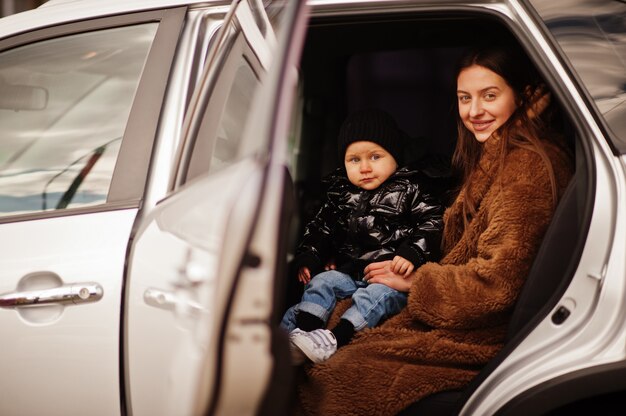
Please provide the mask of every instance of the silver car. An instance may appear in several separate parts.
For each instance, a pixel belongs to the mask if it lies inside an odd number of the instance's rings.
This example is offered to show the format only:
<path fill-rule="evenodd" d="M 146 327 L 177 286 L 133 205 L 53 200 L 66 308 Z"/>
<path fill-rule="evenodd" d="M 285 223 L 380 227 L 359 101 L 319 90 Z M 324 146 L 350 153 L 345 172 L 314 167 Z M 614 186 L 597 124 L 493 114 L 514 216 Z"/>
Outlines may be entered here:
<path fill-rule="evenodd" d="M 0 128 L 0 326 L 4 334 L 0 358 L 0 415 L 86 415 L 286 414 L 293 399 L 293 374 L 286 337 L 277 325 L 284 309 L 298 298 L 286 270 L 304 223 L 316 212 L 321 196 L 320 179 L 337 164 L 335 139 L 340 122 L 352 110 L 366 105 L 382 107 L 391 112 L 415 143 L 415 157 L 449 157 L 455 145 L 453 63 L 464 49 L 484 40 L 507 37 L 521 45 L 545 79 L 563 113 L 563 126 L 576 161 L 576 172 L 550 226 L 513 313 L 507 345 L 463 391 L 441 392 L 411 405 L 402 415 L 471 415 L 566 414 L 587 409 L 596 412 L 622 404 L 626 383 L 626 4 L 607 0 L 518 0 L 436 1 L 406 0 L 214 1 L 166 0 L 52 0 L 39 9 L 0 19 Z"/>

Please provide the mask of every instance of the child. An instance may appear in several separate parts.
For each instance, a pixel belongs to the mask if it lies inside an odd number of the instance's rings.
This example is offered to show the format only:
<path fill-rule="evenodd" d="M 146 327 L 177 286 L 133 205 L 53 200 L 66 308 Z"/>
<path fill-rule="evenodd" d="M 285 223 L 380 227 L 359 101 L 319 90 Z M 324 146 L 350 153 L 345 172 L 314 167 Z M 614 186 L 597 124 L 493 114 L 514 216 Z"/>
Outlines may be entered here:
<path fill-rule="evenodd" d="M 391 259 L 394 272 L 406 275 L 430 259 L 439 246 L 442 224 L 443 205 L 426 190 L 426 174 L 405 167 L 397 169 L 402 160 L 404 136 L 390 115 L 380 110 L 369 109 L 357 112 L 348 117 L 341 127 L 338 139 L 339 158 L 344 162 L 345 170 L 341 168 L 331 176 L 326 201 L 315 218 L 307 226 L 303 239 L 296 252 L 294 263 L 300 281 L 306 285 L 302 301 L 287 311 L 281 324 L 289 333 L 294 364 L 300 364 L 306 357 L 316 363 L 325 361 L 340 347 L 348 343 L 356 331 L 375 326 L 383 320 L 399 312 L 406 304 L 406 295 L 382 284 L 370 284 L 362 280 L 364 267 L 370 263 Z M 331 330 L 323 329 L 338 299 L 351 297 L 353 304 L 342 316 L 338 325 Z M 332 262 L 334 270 L 324 271 L 324 267 Z"/>

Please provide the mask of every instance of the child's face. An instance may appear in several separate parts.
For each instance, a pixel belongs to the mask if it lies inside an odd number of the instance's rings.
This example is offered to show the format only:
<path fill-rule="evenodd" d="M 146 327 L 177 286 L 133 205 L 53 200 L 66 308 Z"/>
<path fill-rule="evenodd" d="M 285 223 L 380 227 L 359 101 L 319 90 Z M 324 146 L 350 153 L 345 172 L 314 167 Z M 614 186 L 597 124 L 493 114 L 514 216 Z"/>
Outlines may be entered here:
<path fill-rule="evenodd" d="M 348 178 L 353 185 L 366 190 L 374 190 L 387 180 L 397 169 L 397 163 L 393 156 L 382 147 L 374 142 L 364 141 L 358 141 L 350 144 L 346 150 L 344 162 Z"/>

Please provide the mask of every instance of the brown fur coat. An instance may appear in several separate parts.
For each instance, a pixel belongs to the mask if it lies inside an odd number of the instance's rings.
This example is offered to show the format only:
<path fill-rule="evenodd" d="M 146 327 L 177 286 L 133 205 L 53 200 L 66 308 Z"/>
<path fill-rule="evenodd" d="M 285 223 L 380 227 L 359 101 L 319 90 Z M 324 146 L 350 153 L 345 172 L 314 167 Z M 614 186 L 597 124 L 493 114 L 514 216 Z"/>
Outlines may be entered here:
<path fill-rule="evenodd" d="M 463 232 L 461 194 L 445 213 L 445 241 L 453 242 L 443 249 L 445 254 L 440 263 L 428 263 L 417 270 L 405 309 L 377 328 L 363 330 L 356 335 L 352 343 L 342 348 L 327 362 L 306 368 L 304 379 L 298 387 L 299 401 L 298 412 L 307 415 L 393 415 L 423 397 L 441 391 L 462 388 L 501 349 L 511 311 L 554 210 L 549 176 L 539 155 L 527 149 L 516 149 L 510 152 L 499 175 L 495 163 L 500 154 L 497 140 L 490 139 L 486 143 L 472 191 L 476 198 L 478 211 Z M 565 153 L 554 146 L 548 146 L 548 154 L 552 162 L 560 195 L 571 176 L 571 162 Z M 350 302 L 342 302 L 333 315 L 335 320 Z"/>

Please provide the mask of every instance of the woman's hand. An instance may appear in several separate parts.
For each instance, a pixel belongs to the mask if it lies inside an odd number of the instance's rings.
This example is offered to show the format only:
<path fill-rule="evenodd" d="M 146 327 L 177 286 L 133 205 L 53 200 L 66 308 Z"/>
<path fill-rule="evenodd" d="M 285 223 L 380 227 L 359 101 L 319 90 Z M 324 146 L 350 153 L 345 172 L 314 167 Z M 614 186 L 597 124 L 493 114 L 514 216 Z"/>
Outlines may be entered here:
<path fill-rule="evenodd" d="M 305 285 L 309 283 L 311 279 L 311 275 L 310 270 L 306 267 L 301 267 L 298 272 L 298 280 Z"/>
<path fill-rule="evenodd" d="M 383 284 L 393 289 L 403 292 L 408 292 L 410 289 L 414 274 L 405 275 L 394 272 L 392 268 L 392 263 L 391 259 L 386 261 L 378 262 L 369 264 L 364 270 L 365 273 L 364 280 L 370 283 L 378 283 Z"/>

